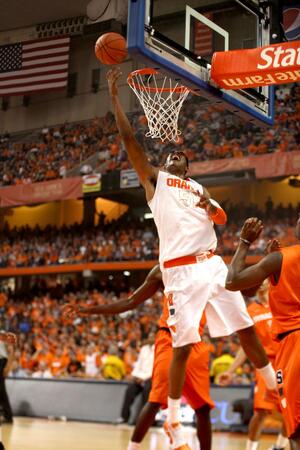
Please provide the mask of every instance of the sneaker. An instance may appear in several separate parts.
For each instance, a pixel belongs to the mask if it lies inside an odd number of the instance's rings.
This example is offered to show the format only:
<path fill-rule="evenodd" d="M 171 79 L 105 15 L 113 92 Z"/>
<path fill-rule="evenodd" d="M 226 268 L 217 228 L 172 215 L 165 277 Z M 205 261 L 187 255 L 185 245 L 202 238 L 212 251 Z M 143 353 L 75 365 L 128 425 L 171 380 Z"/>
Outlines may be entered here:
<path fill-rule="evenodd" d="M 119 417 L 119 418 L 115 420 L 114 424 L 117 425 L 123 424 L 126 423 L 125 419 L 121 417 Z"/>
<path fill-rule="evenodd" d="M 165 422 L 163 426 L 164 430 L 170 441 L 171 449 L 172 450 L 191 450 L 186 441 L 185 437 L 183 436 L 183 432 L 182 427 L 180 423 L 170 424 L 167 423 L 169 422 Z"/>

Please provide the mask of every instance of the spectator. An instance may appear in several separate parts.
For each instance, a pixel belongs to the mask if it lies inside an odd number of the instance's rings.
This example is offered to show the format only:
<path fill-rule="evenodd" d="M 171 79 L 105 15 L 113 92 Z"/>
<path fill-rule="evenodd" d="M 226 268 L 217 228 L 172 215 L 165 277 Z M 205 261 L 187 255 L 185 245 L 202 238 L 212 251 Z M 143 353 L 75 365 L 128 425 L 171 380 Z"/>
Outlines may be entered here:
<path fill-rule="evenodd" d="M 131 407 L 136 397 L 140 394 L 142 394 L 142 400 L 139 411 L 137 412 L 136 417 L 138 417 L 139 413 L 147 401 L 151 388 L 151 378 L 153 369 L 154 355 L 154 348 L 155 334 L 151 333 L 148 338 L 147 343 L 141 347 L 139 355 L 131 375 L 132 379 L 126 390 L 124 398 L 120 417 L 117 422 L 120 423 L 128 422 L 130 417 Z"/>
<path fill-rule="evenodd" d="M 108 354 L 103 363 L 103 370 L 102 370 L 104 378 L 107 379 L 118 381 L 122 380 L 125 376 L 126 373 L 125 366 L 124 362 L 120 358 L 118 355 L 118 351 L 116 346 L 112 345 L 109 347 Z"/>
<path fill-rule="evenodd" d="M 229 347 L 228 347 L 223 350 L 223 354 L 212 361 L 210 372 L 211 381 L 217 384 L 218 382 L 218 378 L 223 372 L 227 372 L 229 368 L 234 360 L 234 358 L 231 354 Z"/>

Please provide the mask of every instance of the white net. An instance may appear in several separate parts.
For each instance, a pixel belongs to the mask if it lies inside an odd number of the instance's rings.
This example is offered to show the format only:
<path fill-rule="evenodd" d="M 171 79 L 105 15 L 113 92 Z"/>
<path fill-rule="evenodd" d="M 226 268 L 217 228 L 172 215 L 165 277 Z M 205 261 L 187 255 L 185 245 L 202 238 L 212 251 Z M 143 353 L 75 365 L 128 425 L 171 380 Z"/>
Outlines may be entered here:
<path fill-rule="evenodd" d="M 149 130 L 146 134 L 147 137 L 160 138 L 162 142 L 169 141 L 178 142 L 181 132 L 178 128 L 178 121 L 179 113 L 183 103 L 190 91 L 187 87 L 181 85 L 169 78 L 161 75 L 156 71 L 152 69 L 148 74 L 144 70 L 131 73 L 128 78 L 128 83 L 139 99 L 147 119 Z"/>

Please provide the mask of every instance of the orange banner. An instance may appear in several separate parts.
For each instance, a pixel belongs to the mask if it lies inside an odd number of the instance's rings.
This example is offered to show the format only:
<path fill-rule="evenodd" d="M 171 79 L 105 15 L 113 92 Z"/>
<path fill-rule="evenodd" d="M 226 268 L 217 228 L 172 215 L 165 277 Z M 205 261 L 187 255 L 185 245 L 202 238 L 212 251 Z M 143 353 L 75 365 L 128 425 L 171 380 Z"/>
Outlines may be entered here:
<path fill-rule="evenodd" d="M 300 151 L 295 151 L 291 152 L 285 153 L 278 152 L 270 154 L 257 155 L 241 158 L 231 158 L 205 161 L 201 162 L 194 162 L 190 164 L 189 173 L 191 176 L 196 175 L 201 175 L 233 172 L 254 169 L 257 180 L 258 179 L 279 177 L 281 176 L 298 175 L 300 172 Z"/>
<path fill-rule="evenodd" d="M 73 177 L 75 178 L 58 179 L 50 181 L 12 186 L 0 188 L 0 207 L 17 206 L 38 203 L 42 203 L 59 200 L 74 199 L 80 198 L 83 194 L 82 189 L 82 177 Z"/>
<path fill-rule="evenodd" d="M 89 270 L 94 272 L 107 271 L 111 272 L 125 270 L 150 270 L 159 262 L 155 260 L 149 260 L 145 261 L 123 261 L 99 263 L 91 263 L 71 264 L 47 266 L 24 267 L 12 268 L 0 268 L 0 277 L 9 277 L 29 275 L 40 275 L 64 273 L 82 272 L 85 270 Z M 246 260 L 248 264 L 253 264 L 259 261 L 261 257 L 257 255 L 249 255 Z M 232 256 L 228 256 L 223 257 L 226 264 L 230 263 Z"/>
<path fill-rule="evenodd" d="M 211 77 L 213 81 L 223 88 L 229 90 L 250 88 L 278 84 L 295 82 L 300 81 L 300 41 L 294 41 L 292 42 L 282 43 L 258 48 L 218 52 L 214 53 L 212 60 Z"/>

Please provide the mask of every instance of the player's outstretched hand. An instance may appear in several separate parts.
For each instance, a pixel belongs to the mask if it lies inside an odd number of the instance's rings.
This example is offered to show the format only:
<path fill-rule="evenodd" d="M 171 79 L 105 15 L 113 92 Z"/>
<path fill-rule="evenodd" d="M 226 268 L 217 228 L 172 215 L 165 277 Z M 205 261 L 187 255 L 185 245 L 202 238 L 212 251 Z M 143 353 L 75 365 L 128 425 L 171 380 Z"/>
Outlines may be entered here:
<path fill-rule="evenodd" d="M 279 240 L 274 238 L 270 240 L 269 240 L 266 247 L 265 252 L 267 254 L 278 251 L 281 249 L 281 245 Z"/>
<path fill-rule="evenodd" d="M 8 344 L 12 345 L 16 345 L 17 341 L 17 337 L 14 333 L 8 332 L 3 332 L 5 333 L 0 333 L 0 341 L 5 343 Z"/>
<path fill-rule="evenodd" d="M 63 318 L 72 320 L 80 316 L 80 311 L 79 306 L 71 304 L 67 304 L 62 307 L 62 314 Z"/>
<path fill-rule="evenodd" d="M 261 233 L 263 229 L 262 221 L 257 218 L 248 218 L 244 223 L 243 227 L 242 228 L 240 237 L 245 240 L 250 242 L 251 243 L 255 241 Z"/>
<path fill-rule="evenodd" d="M 117 82 L 120 77 L 122 74 L 121 70 L 118 68 L 113 68 L 108 71 L 106 75 L 107 78 L 110 95 L 112 97 L 113 97 L 118 95 L 118 89 Z"/>
<path fill-rule="evenodd" d="M 222 386 L 226 386 L 230 384 L 231 384 L 233 378 L 233 374 L 229 372 L 223 372 L 218 376 L 217 381 L 216 379 L 218 385 Z"/>

